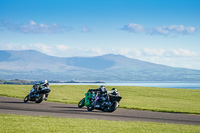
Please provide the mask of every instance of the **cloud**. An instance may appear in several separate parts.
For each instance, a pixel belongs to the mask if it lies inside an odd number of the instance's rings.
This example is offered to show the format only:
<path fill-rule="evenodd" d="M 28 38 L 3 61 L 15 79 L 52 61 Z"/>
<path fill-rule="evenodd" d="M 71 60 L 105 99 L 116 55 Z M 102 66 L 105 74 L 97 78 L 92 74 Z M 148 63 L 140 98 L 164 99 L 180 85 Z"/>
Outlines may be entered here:
<path fill-rule="evenodd" d="M 195 52 L 184 49 L 179 48 L 177 49 L 156 49 L 145 48 L 138 50 L 143 54 L 139 54 L 143 56 L 148 56 L 148 57 L 152 56 L 167 57 L 177 57 L 175 58 L 180 57 L 193 57 L 199 55 Z"/>
<path fill-rule="evenodd" d="M 169 52 L 165 49 L 153 49 L 145 48 L 141 51 L 144 55 L 151 56 L 161 56 L 165 55 L 165 56 L 169 54 L 165 54 Z"/>
<path fill-rule="evenodd" d="M 84 27 L 86 26 L 82 27 L 81 32 L 84 33 L 88 33 L 93 31 L 88 27 Z"/>
<path fill-rule="evenodd" d="M 3 27 L 7 30 L 15 32 L 20 32 L 26 34 L 42 34 L 40 33 L 51 34 L 60 33 L 66 31 L 72 30 L 73 28 L 69 26 L 68 27 L 59 25 L 55 23 L 49 25 L 47 24 L 43 24 L 45 23 L 38 24 L 34 21 L 32 20 L 27 24 L 16 24 L 10 23 L 10 22 L 6 20 L 2 20 L 1 23 Z"/>
<path fill-rule="evenodd" d="M 56 45 L 56 48 L 59 50 L 64 51 L 69 49 L 71 47 L 69 47 L 65 45 Z"/>
<path fill-rule="evenodd" d="M 198 54 L 192 51 L 187 50 L 179 48 L 180 49 L 173 49 L 172 52 L 174 55 L 179 56 L 183 56 L 192 57 L 197 55 Z"/>
<path fill-rule="evenodd" d="M 167 35 L 172 34 L 184 34 L 182 35 L 192 34 L 196 32 L 196 28 L 192 26 L 175 25 L 169 25 L 171 26 L 164 26 L 155 28 L 151 34 Z"/>
<path fill-rule="evenodd" d="M 128 23 L 130 24 L 125 25 L 120 29 L 123 30 L 130 32 L 137 33 L 141 33 L 145 31 L 145 28 L 141 25 L 132 23 Z"/>
<path fill-rule="evenodd" d="M 128 24 L 123 26 L 121 29 L 122 30 L 134 33 L 141 33 L 153 35 L 178 35 L 180 34 L 185 35 L 194 34 L 196 32 L 198 28 L 196 28 L 192 26 L 176 25 L 163 26 L 161 27 L 151 28 L 145 27 L 141 25 L 132 23 L 130 23 Z"/>

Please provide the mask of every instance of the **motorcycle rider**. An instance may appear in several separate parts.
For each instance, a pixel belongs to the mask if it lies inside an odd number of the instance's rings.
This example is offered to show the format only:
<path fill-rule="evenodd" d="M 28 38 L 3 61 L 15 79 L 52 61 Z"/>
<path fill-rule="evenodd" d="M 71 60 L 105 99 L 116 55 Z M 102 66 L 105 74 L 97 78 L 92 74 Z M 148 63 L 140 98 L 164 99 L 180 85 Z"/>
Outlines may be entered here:
<path fill-rule="evenodd" d="M 35 83 L 31 89 L 29 95 L 30 97 L 37 93 L 37 91 L 38 91 L 42 88 L 44 87 L 42 86 L 49 88 L 49 84 L 47 80 L 43 80 L 45 81 L 40 83 Z M 47 93 L 44 99 L 45 100 L 47 100 L 48 96 L 49 93 Z"/>
<path fill-rule="evenodd" d="M 100 92 L 99 95 L 99 96 L 105 103 L 109 104 L 110 100 L 109 102 L 107 91 L 107 90 L 104 85 L 102 85 L 97 89 L 89 89 L 89 91 L 95 91 Z"/>
<path fill-rule="evenodd" d="M 89 91 L 94 91 L 101 92 L 99 93 L 103 96 L 107 94 L 107 88 L 106 90 L 105 86 L 101 85 L 98 89 L 89 89 Z"/>

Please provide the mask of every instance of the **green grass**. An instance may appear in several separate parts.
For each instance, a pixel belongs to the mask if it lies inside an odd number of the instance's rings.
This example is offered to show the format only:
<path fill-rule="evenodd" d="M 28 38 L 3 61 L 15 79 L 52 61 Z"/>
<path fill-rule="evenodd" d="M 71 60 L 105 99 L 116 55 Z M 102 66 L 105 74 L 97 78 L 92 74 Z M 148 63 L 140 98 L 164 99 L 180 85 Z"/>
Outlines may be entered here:
<path fill-rule="evenodd" d="M 124 86 L 120 86 L 116 87 L 122 96 L 122 100 L 120 102 L 120 107 L 123 108 L 131 109 L 146 110 L 152 111 L 171 112 L 183 113 L 200 114 L 200 103 L 199 105 L 200 97 L 200 90 L 190 89 L 179 89 L 167 88 L 145 87 Z M 77 104 L 84 96 L 88 89 L 95 88 L 99 87 L 97 86 L 83 85 L 51 85 L 51 90 L 48 101 L 66 103 Z M 12 97 L 23 98 L 29 93 L 30 89 L 33 86 L 27 85 L 0 85 L 0 96 L 5 96 Z M 112 86 L 106 86 L 108 90 L 112 90 Z"/>
<path fill-rule="evenodd" d="M 73 133 L 71 132 L 78 133 L 93 133 L 91 132 L 100 133 L 133 133 L 199 133 L 200 131 L 200 126 L 189 125 L 169 124 L 163 123 L 143 122 L 139 122 L 111 121 L 100 120 L 84 119 L 78 119 L 66 118 L 44 117 L 29 116 L 13 115 L 8 115 L 0 114 L 0 132 L 3 133 L 25 133 L 23 132 L 36 133 L 40 132 L 49 133 Z"/>

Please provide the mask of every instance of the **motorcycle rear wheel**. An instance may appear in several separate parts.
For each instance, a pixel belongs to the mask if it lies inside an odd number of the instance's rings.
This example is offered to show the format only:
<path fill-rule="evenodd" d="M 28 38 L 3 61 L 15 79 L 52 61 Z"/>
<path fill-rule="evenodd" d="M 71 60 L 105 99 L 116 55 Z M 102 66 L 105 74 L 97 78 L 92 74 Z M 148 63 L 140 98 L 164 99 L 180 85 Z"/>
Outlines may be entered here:
<path fill-rule="evenodd" d="M 90 111 L 94 110 L 94 106 L 90 104 L 90 105 L 87 106 L 87 110 Z"/>
<path fill-rule="evenodd" d="M 111 106 L 111 107 L 106 108 L 102 111 L 107 112 L 112 112 L 116 110 L 118 108 L 119 104 L 117 101 L 114 101 Z"/>

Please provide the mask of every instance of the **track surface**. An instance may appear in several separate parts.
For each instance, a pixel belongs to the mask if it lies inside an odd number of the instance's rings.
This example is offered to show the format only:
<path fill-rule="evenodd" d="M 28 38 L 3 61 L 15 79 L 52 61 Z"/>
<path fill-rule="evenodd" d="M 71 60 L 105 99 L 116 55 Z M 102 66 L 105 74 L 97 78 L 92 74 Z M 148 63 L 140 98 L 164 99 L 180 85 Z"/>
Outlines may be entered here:
<path fill-rule="evenodd" d="M 97 119 L 107 120 L 124 121 L 140 121 L 153 122 L 170 123 L 179 124 L 196 125 L 200 125 L 200 116 L 198 115 L 179 114 L 177 113 L 165 113 L 159 112 L 143 111 L 134 110 L 122 109 L 118 109 L 114 112 L 112 113 L 108 113 L 96 110 L 88 112 L 86 108 L 85 107 L 81 108 L 78 108 L 77 105 L 67 104 L 48 102 L 43 102 L 39 104 L 36 104 L 33 102 L 24 103 L 22 99 L 4 97 L 0 97 L 0 114 L 14 114 L 21 115 L 42 116 L 48 116 L 59 117 L 76 118 Z"/>

